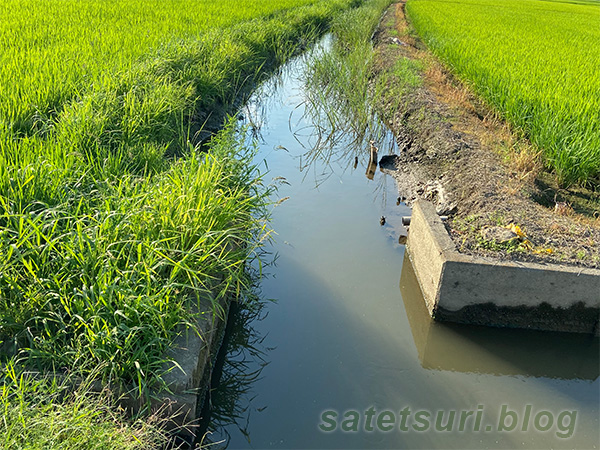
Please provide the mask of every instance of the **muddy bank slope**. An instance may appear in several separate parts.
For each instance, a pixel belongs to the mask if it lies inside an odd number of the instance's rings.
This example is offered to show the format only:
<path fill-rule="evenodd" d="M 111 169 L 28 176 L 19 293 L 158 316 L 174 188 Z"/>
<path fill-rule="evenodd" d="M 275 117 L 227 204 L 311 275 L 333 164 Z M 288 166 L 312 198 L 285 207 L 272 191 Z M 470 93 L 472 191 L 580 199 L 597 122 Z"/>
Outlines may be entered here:
<path fill-rule="evenodd" d="M 396 136 L 401 154 L 380 160 L 380 168 L 396 178 L 400 194 L 409 204 L 418 198 L 428 199 L 435 204 L 439 214 L 450 215 L 446 226 L 459 251 L 468 254 L 492 256 L 520 261 L 558 262 L 585 267 L 600 268 L 600 193 L 583 189 L 559 189 L 553 185 L 552 176 L 544 171 L 537 151 L 524 138 L 520 137 L 489 108 L 475 97 L 464 84 L 457 82 L 416 37 L 405 17 L 403 3 L 395 3 L 387 10 L 374 37 L 376 57 L 376 79 L 386 81 L 388 88 L 379 110 Z"/>

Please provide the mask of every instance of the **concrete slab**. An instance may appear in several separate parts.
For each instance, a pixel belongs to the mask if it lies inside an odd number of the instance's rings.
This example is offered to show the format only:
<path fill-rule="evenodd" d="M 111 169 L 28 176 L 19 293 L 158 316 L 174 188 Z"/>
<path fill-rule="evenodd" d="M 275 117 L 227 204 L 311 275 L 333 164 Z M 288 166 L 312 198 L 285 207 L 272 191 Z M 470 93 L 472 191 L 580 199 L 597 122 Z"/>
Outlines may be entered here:
<path fill-rule="evenodd" d="M 181 333 L 174 342 L 172 347 L 167 353 L 166 358 L 174 360 L 178 364 L 162 377 L 171 392 L 158 395 L 156 403 L 165 409 L 166 414 L 171 416 L 177 427 L 186 425 L 189 429 L 191 423 L 197 419 L 197 412 L 201 407 L 212 369 L 213 360 L 221 344 L 229 307 L 229 302 L 225 300 L 217 302 L 218 313 L 213 312 L 212 299 L 203 299 L 199 305 L 199 311 L 202 311 L 198 320 L 199 334 L 190 330 Z"/>
<path fill-rule="evenodd" d="M 413 267 L 406 252 L 401 272 L 400 289 L 406 313 L 421 366 L 425 369 L 485 374 L 553 378 L 564 379 L 596 380 L 600 374 L 600 338 L 581 333 L 570 333 L 508 328 L 498 328 L 460 323 L 445 322 L 433 320 L 427 310 Z"/>
<path fill-rule="evenodd" d="M 431 316 L 438 320 L 502 327 L 586 333 L 598 333 L 600 314 L 600 270 L 553 264 L 540 264 L 497 260 L 492 258 L 471 256 L 459 253 L 431 203 L 421 200 L 414 203 L 407 247 L 428 310 Z"/>
<path fill-rule="evenodd" d="M 223 341 L 228 318 L 231 300 L 222 298 L 217 304 L 219 312 L 215 314 L 211 298 L 205 298 L 198 303 L 198 311 L 202 311 L 197 322 L 199 333 L 182 330 L 163 358 L 177 363 L 163 363 L 163 370 L 168 372 L 162 377 L 169 389 L 151 393 L 150 404 L 151 412 L 168 420 L 167 429 L 176 431 L 176 439 L 190 448 L 193 448 L 200 420 L 199 416 L 209 384 L 215 359 Z M 66 378 L 74 390 L 85 382 L 93 392 L 101 392 L 107 389 L 111 391 L 122 408 L 132 416 L 148 405 L 148 397 L 139 397 L 137 385 L 123 386 L 112 384 L 103 384 L 100 380 L 90 381 L 72 376 L 67 377 L 62 373 L 32 371 L 24 372 L 25 376 L 35 378 L 46 376 L 55 378 L 58 383 L 64 383 Z M 5 370 L 5 364 L 0 364 L 0 370 Z"/>

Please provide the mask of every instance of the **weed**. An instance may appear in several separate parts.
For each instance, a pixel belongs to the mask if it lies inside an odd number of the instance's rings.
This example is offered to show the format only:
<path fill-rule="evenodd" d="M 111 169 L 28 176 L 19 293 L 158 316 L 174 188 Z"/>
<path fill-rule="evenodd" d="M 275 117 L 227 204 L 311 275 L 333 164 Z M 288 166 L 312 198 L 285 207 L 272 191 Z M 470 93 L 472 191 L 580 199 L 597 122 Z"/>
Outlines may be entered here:
<path fill-rule="evenodd" d="M 422 71 L 424 66 L 422 62 L 404 57 L 402 57 L 396 61 L 392 70 L 394 75 L 403 86 L 403 89 L 410 88 L 414 88 L 422 85 L 422 78 L 420 74 Z"/>
<path fill-rule="evenodd" d="M 528 248 L 518 239 L 514 239 L 504 242 L 499 242 L 492 240 L 487 240 L 480 236 L 477 236 L 476 240 L 477 244 L 477 247 L 488 250 L 499 251 L 503 251 L 509 253 L 519 252 L 523 253 L 528 251 Z"/>
<path fill-rule="evenodd" d="M 6 450 L 29 448 L 50 448 L 58 450 L 83 450 L 100 448 L 110 450 L 138 450 L 164 447 L 168 442 L 168 437 L 162 430 L 162 421 L 155 416 L 145 420 L 125 419 L 124 410 L 117 408 L 116 400 L 107 390 L 95 392 L 90 388 L 91 379 L 85 380 L 74 388 L 71 377 L 56 378 L 25 372 L 11 360 L 4 368 L 0 377 L 2 388 L 0 392 L 0 405 L 3 420 L 0 421 L 0 447 Z"/>
<path fill-rule="evenodd" d="M 365 147 L 369 140 L 380 141 L 386 132 L 384 126 L 376 116 L 374 105 L 378 103 L 387 84 L 382 80 L 377 83 L 373 83 L 373 65 L 374 57 L 371 37 L 386 7 L 390 5 L 390 0 L 375 0 L 341 15 L 333 22 L 331 30 L 334 38 L 332 49 L 319 55 L 312 61 L 306 77 L 307 93 L 307 112 L 313 117 L 312 122 L 324 124 L 329 136 L 338 136 L 342 134 L 353 136 L 354 140 L 351 147 Z M 316 156 L 330 159 L 331 155 L 313 155 L 307 155 L 308 162 Z"/>

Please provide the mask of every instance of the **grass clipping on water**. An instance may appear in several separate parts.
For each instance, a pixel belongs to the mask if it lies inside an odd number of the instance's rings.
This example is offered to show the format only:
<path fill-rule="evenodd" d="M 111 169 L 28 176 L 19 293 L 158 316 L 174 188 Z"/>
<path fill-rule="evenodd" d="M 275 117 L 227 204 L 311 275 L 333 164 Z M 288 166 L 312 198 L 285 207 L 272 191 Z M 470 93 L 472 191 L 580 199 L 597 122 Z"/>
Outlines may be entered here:
<path fill-rule="evenodd" d="M 600 78 L 596 76 L 600 61 L 600 28 L 598 22 L 600 7 L 597 2 L 575 2 L 524 0 L 483 1 L 467 0 L 454 1 L 408 0 L 406 9 L 409 19 L 426 44 L 449 65 L 453 72 L 473 85 L 476 91 L 512 124 L 524 131 L 531 141 L 543 151 L 547 165 L 557 173 L 559 181 L 565 185 L 573 183 L 597 184 L 600 179 Z"/>

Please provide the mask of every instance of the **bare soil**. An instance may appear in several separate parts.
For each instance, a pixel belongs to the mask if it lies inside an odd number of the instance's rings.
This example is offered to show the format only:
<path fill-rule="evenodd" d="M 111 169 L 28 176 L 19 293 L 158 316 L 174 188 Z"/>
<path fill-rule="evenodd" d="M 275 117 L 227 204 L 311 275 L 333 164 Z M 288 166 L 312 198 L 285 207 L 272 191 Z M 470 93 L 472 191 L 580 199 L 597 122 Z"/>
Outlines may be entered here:
<path fill-rule="evenodd" d="M 600 268 L 600 191 L 581 188 L 561 189 L 556 185 L 553 175 L 544 170 L 539 151 L 502 120 L 470 91 L 468 86 L 456 80 L 419 40 L 406 21 L 403 3 L 396 3 L 389 8 L 373 38 L 376 52 L 376 80 L 386 79 L 388 84 L 387 94 L 379 107 L 382 116 L 394 133 L 401 151 L 399 155 L 380 161 L 380 168 L 396 178 L 400 195 L 409 204 L 419 197 L 431 200 L 436 206 L 440 215 L 449 215 L 446 226 L 460 252 L 514 260 L 557 263 Z M 421 67 L 422 85 L 411 89 L 397 89 L 403 83 L 395 68 L 404 57 Z M 524 234 L 508 242 L 498 242 L 490 238 L 490 228 L 516 226 Z"/>

